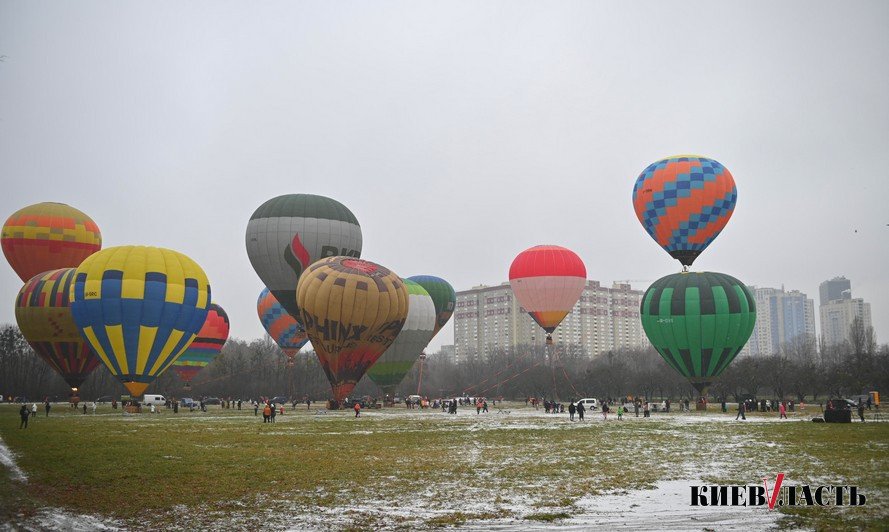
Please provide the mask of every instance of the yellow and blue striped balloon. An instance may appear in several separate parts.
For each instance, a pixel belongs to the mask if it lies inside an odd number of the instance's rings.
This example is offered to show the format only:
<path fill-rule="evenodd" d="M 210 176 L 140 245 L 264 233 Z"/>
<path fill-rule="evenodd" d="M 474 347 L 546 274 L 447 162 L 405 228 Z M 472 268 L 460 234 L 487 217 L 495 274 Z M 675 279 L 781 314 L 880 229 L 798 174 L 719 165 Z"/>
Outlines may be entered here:
<path fill-rule="evenodd" d="M 181 253 L 169 249 L 141 246 L 121 246 L 106 249 L 91 255 L 77 268 L 71 308 L 75 323 L 100 359 L 134 396 L 141 395 L 150 383 L 173 363 L 193 341 L 205 321 L 210 304 L 210 287 L 206 274 L 196 262 Z"/>

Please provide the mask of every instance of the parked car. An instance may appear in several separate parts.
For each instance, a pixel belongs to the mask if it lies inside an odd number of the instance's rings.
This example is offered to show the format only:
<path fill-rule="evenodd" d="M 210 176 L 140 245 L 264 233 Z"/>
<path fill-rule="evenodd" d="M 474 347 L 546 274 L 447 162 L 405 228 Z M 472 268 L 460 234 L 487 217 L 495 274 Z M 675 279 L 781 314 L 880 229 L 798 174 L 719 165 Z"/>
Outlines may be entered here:
<path fill-rule="evenodd" d="M 585 398 L 576 402 L 575 405 L 583 404 L 586 411 L 593 411 L 598 409 L 598 400 L 594 398 Z"/>
<path fill-rule="evenodd" d="M 115 399 L 111 396 L 106 396 L 101 396 L 95 399 L 95 402 L 103 404 L 109 402 L 113 401 Z"/>
<path fill-rule="evenodd" d="M 186 408 L 193 408 L 198 406 L 198 404 L 191 398 L 181 398 L 179 401 L 181 407 Z"/>
<path fill-rule="evenodd" d="M 290 403 L 289 399 L 287 397 L 281 396 L 276 396 L 271 399 L 271 402 L 277 404 L 283 404 Z"/>
<path fill-rule="evenodd" d="M 219 405 L 221 404 L 221 400 L 219 398 L 215 397 L 208 397 L 203 400 L 204 404 L 207 405 Z"/>

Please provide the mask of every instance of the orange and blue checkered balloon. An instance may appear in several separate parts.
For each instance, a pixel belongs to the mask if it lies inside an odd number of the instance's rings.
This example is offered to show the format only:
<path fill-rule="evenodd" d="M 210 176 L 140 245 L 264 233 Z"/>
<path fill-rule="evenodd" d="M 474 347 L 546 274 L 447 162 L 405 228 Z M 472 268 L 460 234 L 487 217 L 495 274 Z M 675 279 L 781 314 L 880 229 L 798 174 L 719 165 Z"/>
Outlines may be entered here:
<path fill-rule="evenodd" d="M 306 332 L 293 316 L 287 311 L 267 288 L 263 288 L 257 302 L 257 312 L 262 325 L 271 337 L 288 357 L 292 361 L 301 348 L 309 341 Z"/>
<path fill-rule="evenodd" d="M 715 160 L 700 156 L 682 155 L 665 158 L 650 165 L 637 178 L 633 191 L 633 205 L 638 218 L 648 234 L 666 251 L 685 266 L 690 266 L 720 233 L 732 215 L 737 199 L 737 190 L 732 176 L 726 168 Z"/>

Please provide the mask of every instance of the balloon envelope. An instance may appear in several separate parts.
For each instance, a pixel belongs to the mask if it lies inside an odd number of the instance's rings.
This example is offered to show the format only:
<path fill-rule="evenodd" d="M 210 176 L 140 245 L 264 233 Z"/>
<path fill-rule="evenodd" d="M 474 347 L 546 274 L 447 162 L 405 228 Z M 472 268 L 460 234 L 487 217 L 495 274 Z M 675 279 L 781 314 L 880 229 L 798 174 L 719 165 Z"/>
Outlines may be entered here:
<path fill-rule="evenodd" d="M 25 338 L 37 354 L 62 376 L 68 385 L 73 388 L 78 388 L 86 378 L 99 364 L 99 360 L 81 335 L 73 319 L 70 306 L 70 300 L 76 268 L 65 268 L 42 273 L 29 280 L 20 290 L 16 299 L 15 314 L 18 325 Z"/>
<path fill-rule="evenodd" d="M 51 270 L 63 268 L 75 268 L 89 256 L 101 248 L 101 234 L 95 222 L 81 211 L 65 204 L 46 202 L 28 206 L 12 214 L 3 226 L 0 242 L 4 254 L 12 267 L 22 280 L 26 282 L 38 274 Z"/>
<path fill-rule="evenodd" d="M 303 324 L 331 384 L 335 400 L 340 401 L 348 395 L 367 370 L 393 342 L 403 327 L 408 311 L 408 292 L 403 281 L 387 268 L 371 262 L 342 256 L 323 259 L 311 265 L 298 282 L 297 296 Z"/>
<path fill-rule="evenodd" d="M 745 345 L 755 326 L 756 312 L 753 294 L 742 282 L 729 275 L 711 272 L 684 272 L 666 276 L 654 282 L 644 294 L 640 309 L 643 328 L 652 344 L 671 367 L 689 380 L 702 393 L 725 369 Z"/>
<path fill-rule="evenodd" d="M 674 156 L 656 162 L 648 166 L 638 177 L 633 190 L 633 205 L 638 218 L 648 234 L 666 251 L 685 266 L 690 266 L 701 252 L 718 236 L 732 215 L 737 199 L 737 190 L 732 176 L 727 169 L 715 160 L 700 156 Z"/>
<path fill-rule="evenodd" d="M 303 328 L 294 317 L 290 315 L 267 288 L 263 288 L 257 302 L 257 313 L 263 326 L 270 336 L 288 357 L 292 361 L 299 351 L 308 341 L 308 337 Z"/>
<path fill-rule="evenodd" d="M 210 302 L 210 287 L 206 275 L 199 265 L 187 256 L 169 249 L 141 246 L 123 246 L 106 249 L 92 255 L 77 268 L 72 305 L 72 313 L 76 324 L 95 352 L 115 377 L 121 380 L 133 395 L 141 395 L 149 384 L 172 364 L 190 344 L 205 322 Z"/>
<path fill-rule="evenodd" d="M 409 295 L 409 301 L 407 317 L 404 325 L 393 343 L 373 365 L 367 371 L 368 377 L 388 394 L 392 394 L 419 358 L 426 346 L 435 334 L 436 315 L 434 303 L 428 292 L 419 284 L 406 278 L 404 282 Z"/>
<path fill-rule="evenodd" d="M 510 267 L 509 277 L 512 290 L 525 311 L 548 333 L 552 333 L 577 302 L 586 283 L 586 270 L 582 260 L 572 251 L 561 246 L 544 245 L 530 248 L 520 253 L 514 260 Z"/>
<path fill-rule="evenodd" d="M 172 366 L 177 375 L 186 383 L 190 383 L 194 376 L 215 359 L 221 351 L 228 337 L 230 329 L 230 323 L 227 313 L 217 304 L 211 303 L 204 323 L 194 340 L 182 354 L 175 361 Z"/>
<path fill-rule="evenodd" d="M 326 197 L 307 194 L 290 194 L 273 198 L 267 201 L 254 212 L 248 223 L 246 234 L 246 246 L 249 259 L 256 272 L 278 301 L 294 317 L 299 319 L 295 290 L 301 274 L 310 264 L 322 258 L 337 255 L 359 257 L 362 245 L 361 229 L 353 213 L 338 201 Z"/>
<path fill-rule="evenodd" d="M 448 282 L 441 278 L 429 275 L 420 275 L 411 277 L 407 279 L 416 283 L 423 287 L 432 299 L 434 305 L 436 316 L 436 321 L 433 333 L 433 337 L 437 334 L 449 320 L 454 311 L 456 302 L 456 294 L 454 289 Z"/>

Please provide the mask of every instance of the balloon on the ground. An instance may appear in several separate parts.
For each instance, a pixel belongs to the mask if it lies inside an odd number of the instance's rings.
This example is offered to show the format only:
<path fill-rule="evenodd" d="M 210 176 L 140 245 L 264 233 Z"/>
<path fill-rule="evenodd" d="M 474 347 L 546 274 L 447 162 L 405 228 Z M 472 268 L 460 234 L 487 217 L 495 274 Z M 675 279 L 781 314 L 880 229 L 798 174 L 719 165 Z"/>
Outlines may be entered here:
<path fill-rule="evenodd" d="M 297 290 L 297 298 L 303 324 L 323 368 L 331 384 L 335 401 L 340 401 L 348 396 L 367 370 L 393 342 L 403 327 L 409 308 L 408 291 L 400 277 L 383 266 L 363 260 L 339 256 L 323 259 L 312 264 L 300 279 Z"/>
<path fill-rule="evenodd" d="M 511 264 L 509 274 L 510 285 L 518 301 L 524 309 L 547 332 L 547 343 L 552 343 L 551 334 L 572 309 L 579 299 L 586 284 L 586 269 L 581 259 L 572 251 L 563 247 L 551 245 L 542 245 L 530 248 L 520 253 Z"/>
<path fill-rule="evenodd" d="M 654 282 L 644 294 L 640 308 L 642 325 L 651 343 L 669 365 L 686 378 L 703 394 L 709 386 L 726 368 L 746 344 L 755 326 L 756 312 L 753 294 L 742 282 L 729 275 L 711 272 L 684 272 L 666 276 Z"/>
<path fill-rule="evenodd" d="M 293 365 L 294 360 L 299 351 L 309 340 L 304 328 L 287 311 L 267 288 L 263 288 L 257 301 L 257 312 L 262 325 L 270 336 L 287 356 L 289 365 Z"/>
<path fill-rule="evenodd" d="M 184 383 L 189 384 L 196 375 L 219 355 L 228 337 L 230 329 L 230 323 L 227 313 L 217 304 L 211 303 L 204 323 L 194 340 L 182 354 L 174 361 L 172 368 Z"/>
<path fill-rule="evenodd" d="M 121 246 L 106 249 L 92 255 L 77 268 L 71 309 L 75 323 L 94 351 L 113 374 L 136 396 L 141 395 L 149 384 L 172 364 L 191 343 L 205 322 L 211 295 L 207 276 L 198 264 L 183 254 L 169 249 L 141 246 Z"/>
<path fill-rule="evenodd" d="M 408 280 L 415 282 L 424 288 L 432 299 L 435 308 L 436 320 L 433 337 L 440 331 L 449 320 L 454 311 L 456 302 L 456 294 L 454 288 L 445 280 L 435 276 L 427 275 L 420 275 L 408 278 Z"/>
<path fill-rule="evenodd" d="M 382 389 L 387 395 L 392 395 L 395 389 L 410 371 L 435 333 L 436 315 L 433 298 L 420 284 L 405 278 L 404 283 L 409 295 L 409 301 L 407 317 L 404 325 L 393 343 L 373 365 L 367 371 L 368 377 Z"/>
<path fill-rule="evenodd" d="M 338 201 L 326 197 L 307 194 L 290 194 L 272 198 L 260 206 L 251 217 L 246 230 L 246 246 L 249 259 L 258 276 L 274 295 L 282 306 L 294 317 L 299 319 L 299 315 L 295 293 L 300 276 L 312 262 L 331 256 L 343 256 L 360 257 L 362 242 L 361 228 L 353 213 Z"/>
<path fill-rule="evenodd" d="M 63 377 L 66 383 L 75 391 L 98 365 L 99 361 L 79 332 L 71 313 L 70 300 L 76 268 L 63 268 L 42 273 L 29 280 L 20 290 L 16 299 L 15 317 L 23 336 L 38 355 Z"/>
<path fill-rule="evenodd" d="M 26 207 L 12 214 L 3 226 L 0 241 L 3 252 L 11 266 L 24 282 L 43 272 L 64 268 L 75 268 L 89 256 L 101 248 L 101 234 L 95 222 L 88 216 L 77 209 L 62 203 L 45 202 Z"/>
<path fill-rule="evenodd" d="M 725 227 L 733 212 L 737 198 L 737 190 L 732 176 L 728 170 L 717 161 L 702 156 L 682 155 L 660 160 L 648 166 L 638 177 L 633 190 L 633 205 L 637 216 L 647 233 L 666 251 L 685 266 L 690 266 L 702 251 L 706 249 Z"/>

